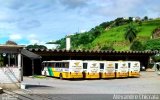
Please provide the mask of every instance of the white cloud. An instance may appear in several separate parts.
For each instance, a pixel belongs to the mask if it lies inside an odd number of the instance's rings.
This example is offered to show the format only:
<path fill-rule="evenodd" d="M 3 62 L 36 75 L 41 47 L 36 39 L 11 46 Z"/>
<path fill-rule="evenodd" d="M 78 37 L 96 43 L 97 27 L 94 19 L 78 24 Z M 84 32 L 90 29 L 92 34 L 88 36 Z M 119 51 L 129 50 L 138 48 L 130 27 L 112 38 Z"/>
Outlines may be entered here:
<path fill-rule="evenodd" d="M 82 33 L 86 32 L 86 30 L 80 30 L 80 33 Z"/>
<path fill-rule="evenodd" d="M 39 42 L 39 40 L 30 40 L 30 43 L 28 44 L 38 44 Z"/>
<path fill-rule="evenodd" d="M 22 36 L 19 34 L 10 34 L 9 37 L 10 40 L 15 40 L 13 41 L 20 40 L 22 39 Z"/>
<path fill-rule="evenodd" d="M 106 2 L 102 1 L 105 3 L 102 5 L 97 5 L 97 7 L 95 7 L 92 11 L 92 12 L 96 12 L 100 15 L 109 16 L 122 16 L 126 15 L 125 16 L 133 12 L 130 12 L 131 9 L 137 5 L 135 4 L 139 4 L 138 3 L 142 1 L 140 0 L 113 0 L 115 1 L 111 0 L 106 0 Z"/>
<path fill-rule="evenodd" d="M 46 43 L 43 41 L 41 41 L 37 39 L 31 39 L 29 42 L 31 43 L 28 43 L 33 45 L 34 44 L 39 44 L 37 45 L 44 44 Z"/>
<path fill-rule="evenodd" d="M 119 17 L 139 16 L 141 17 L 148 16 L 150 17 L 159 15 L 160 17 L 160 10 L 159 6 L 160 0 L 125 0 L 60 0 L 26 0 L 22 3 L 21 0 L 0 0 L 0 36 L 2 41 L 2 37 L 9 39 L 16 40 L 21 40 L 17 42 L 26 43 L 41 43 L 41 41 L 43 41 L 47 42 L 50 40 L 55 40 L 63 38 L 68 33 L 72 34 L 78 31 L 78 29 L 85 29 L 85 30 L 79 30 L 81 32 L 85 32 L 86 29 L 87 30 L 87 31 L 105 21 L 109 21 Z M 19 33 L 17 34 L 10 34 L 12 33 Z"/>
<path fill-rule="evenodd" d="M 26 37 L 29 39 L 35 39 L 36 38 L 36 34 L 30 34 Z"/>

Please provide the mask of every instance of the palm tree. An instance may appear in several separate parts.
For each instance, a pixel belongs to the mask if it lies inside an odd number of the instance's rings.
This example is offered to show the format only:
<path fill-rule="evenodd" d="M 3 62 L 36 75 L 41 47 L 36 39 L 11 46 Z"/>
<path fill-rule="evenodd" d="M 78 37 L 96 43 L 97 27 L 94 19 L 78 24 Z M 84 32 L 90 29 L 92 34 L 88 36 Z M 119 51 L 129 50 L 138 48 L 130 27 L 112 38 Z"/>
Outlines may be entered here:
<path fill-rule="evenodd" d="M 127 26 L 129 27 L 126 27 L 125 35 L 125 39 L 130 41 L 130 43 L 133 42 L 133 41 L 136 37 L 138 32 L 134 25 L 131 23 Z"/>

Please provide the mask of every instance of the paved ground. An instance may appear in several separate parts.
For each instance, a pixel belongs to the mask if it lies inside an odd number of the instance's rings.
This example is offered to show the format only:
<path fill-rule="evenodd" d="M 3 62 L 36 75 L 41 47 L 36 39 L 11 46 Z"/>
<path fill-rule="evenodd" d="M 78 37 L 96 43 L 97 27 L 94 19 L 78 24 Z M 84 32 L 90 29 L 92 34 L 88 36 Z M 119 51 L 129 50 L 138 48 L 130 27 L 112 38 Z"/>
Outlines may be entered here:
<path fill-rule="evenodd" d="M 46 77 L 48 78 L 43 79 L 31 78 L 25 77 L 23 83 L 26 84 L 31 85 L 27 87 L 27 88 L 35 93 L 39 93 L 62 94 L 84 94 L 102 94 L 125 93 L 160 93 L 160 76 L 159 76 L 154 72 L 141 72 L 141 77 L 139 78 L 133 78 L 115 79 L 108 79 L 102 80 L 104 79 L 98 80 L 62 80 L 54 78 Z"/>
<path fill-rule="evenodd" d="M 160 75 L 159 75 L 155 72 L 141 72 L 141 74 L 140 78 L 129 78 L 117 79 L 113 79 L 89 80 L 62 80 L 54 78 L 48 77 L 43 79 L 24 77 L 24 79 L 23 84 L 27 84 L 28 85 L 26 90 L 20 90 L 14 91 L 15 93 L 22 94 L 33 94 L 38 95 L 38 97 L 42 98 L 40 94 L 47 94 L 42 96 L 45 97 L 50 97 L 47 95 L 51 94 L 53 95 L 54 94 L 159 94 L 160 92 Z M 53 98 L 49 98 L 46 100 L 54 100 Z M 94 99 L 96 100 L 95 95 L 93 95 Z M 106 97 L 113 97 L 113 95 L 109 96 Z M 79 95 L 77 95 L 81 97 L 83 96 Z M 68 99 L 64 98 L 67 100 L 70 100 Z M 101 95 L 96 96 L 97 97 Z M 101 96 L 102 97 L 105 95 Z M 60 100 L 63 98 L 59 99 Z"/>

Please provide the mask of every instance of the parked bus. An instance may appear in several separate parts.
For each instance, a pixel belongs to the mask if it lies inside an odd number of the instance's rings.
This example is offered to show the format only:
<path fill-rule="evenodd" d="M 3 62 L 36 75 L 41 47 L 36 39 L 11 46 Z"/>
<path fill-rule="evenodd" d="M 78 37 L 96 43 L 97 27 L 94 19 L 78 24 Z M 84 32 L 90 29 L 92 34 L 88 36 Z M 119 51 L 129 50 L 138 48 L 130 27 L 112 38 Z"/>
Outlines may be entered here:
<path fill-rule="evenodd" d="M 55 77 L 62 78 L 60 79 L 66 78 L 64 79 L 79 78 L 83 78 L 82 70 L 83 72 L 82 61 L 80 60 L 63 60 L 61 61 L 43 61 L 42 64 L 43 68 L 42 69 L 42 75 L 50 76 Z"/>
<path fill-rule="evenodd" d="M 88 79 L 93 79 L 100 78 L 100 74 L 99 76 L 100 71 L 100 67 L 98 61 L 83 61 L 83 78 Z"/>
<path fill-rule="evenodd" d="M 129 77 L 139 77 L 140 75 L 140 62 L 138 61 L 126 61 L 128 62 L 129 72 Z"/>
<path fill-rule="evenodd" d="M 115 66 L 114 61 L 101 61 L 99 62 L 100 66 L 100 78 L 115 78 Z"/>
<path fill-rule="evenodd" d="M 115 68 L 116 74 L 116 78 L 127 77 L 128 77 L 128 63 L 125 61 L 115 61 Z"/>

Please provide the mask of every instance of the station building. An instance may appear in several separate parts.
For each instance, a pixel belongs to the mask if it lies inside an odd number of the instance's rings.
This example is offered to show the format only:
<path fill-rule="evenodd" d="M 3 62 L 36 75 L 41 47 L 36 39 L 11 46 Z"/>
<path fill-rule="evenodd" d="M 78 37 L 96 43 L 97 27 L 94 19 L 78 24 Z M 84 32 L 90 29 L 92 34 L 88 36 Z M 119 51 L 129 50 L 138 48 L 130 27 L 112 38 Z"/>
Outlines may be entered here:
<path fill-rule="evenodd" d="M 24 71 L 24 75 L 29 76 L 27 75 L 32 75 L 32 73 L 39 75 L 41 74 L 41 63 L 42 61 L 51 60 L 101 60 L 116 61 L 120 60 L 127 61 L 127 60 L 134 61 L 140 61 L 141 65 L 141 66 L 145 66 L 147 68 L 150 61 L 150 57 L 154 55 L 160 53 L 157 51 L 102 51 L 84 50 L 65 50 L 47 49 L 29 49 L 27 50 L 38 55 L 42 57 L 42 58 L 34 60 L 34 64 L 33 63 L 28 57 L 24 57 L 25 60 L 23 60 Z M 34 73 L 32 70 L 33 68 L 30 66 L 34 65 Z"/>
<path fill-rule="evenodd" d="M 23 48 L 23 46 L 13 45 L 0 45 L 0 87 L 2 87 L 4 89 L 15 89 L 20 87 L 20 84 L 23 77 L 22 76 L 23 72 L 22 61 L 21 52 Z"/>
<path fill-rule="evenodd" d="M 41 63 L 42 61 L 51 60 L 101 60 L 116 61 L 120 60 L 127 61 L 140 61 L 141 65 L 141 66 L 145 66 L 147 68 L 150 61 L 150 57 L 153 55 L 159 54 L 159 51 L 103 51 L 83 50 L 66 50 L 46 49 L 25 49 L 24 46 L 14 45 L 0 45 L 0 81 L 0 87 L 8 87 L 8 85 L 14 87 L 19 86 L 19 84 L 22 80 L 23 82 L 23 76 L 40 75 L 41 75 Z"/>

